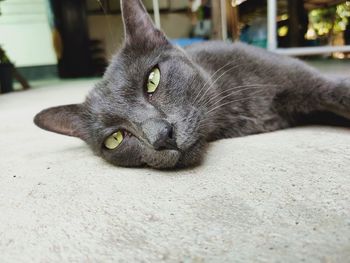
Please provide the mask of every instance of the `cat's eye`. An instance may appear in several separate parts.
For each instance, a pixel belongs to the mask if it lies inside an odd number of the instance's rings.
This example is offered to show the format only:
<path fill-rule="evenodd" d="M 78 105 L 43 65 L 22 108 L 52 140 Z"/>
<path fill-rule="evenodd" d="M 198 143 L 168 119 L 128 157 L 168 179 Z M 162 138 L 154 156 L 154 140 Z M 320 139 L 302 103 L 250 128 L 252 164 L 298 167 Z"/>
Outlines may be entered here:
<path fill-rule="evenodd" d="M 107 149 L 112 150 L 116 149 L 122 142 L 124 138 L 123 132 L 121 131 L 117 131 L 111 135 L 104 141 L 104 145 Z"/>
<path fill-rule="evenodd" d="M 160 82 L 160 72 L 159 68 L 155 67 L 151 72 L 149 75 L 147 82 L 147 93 L 149 94 L 153 94 L 156 90 L 157 89 Z"/>

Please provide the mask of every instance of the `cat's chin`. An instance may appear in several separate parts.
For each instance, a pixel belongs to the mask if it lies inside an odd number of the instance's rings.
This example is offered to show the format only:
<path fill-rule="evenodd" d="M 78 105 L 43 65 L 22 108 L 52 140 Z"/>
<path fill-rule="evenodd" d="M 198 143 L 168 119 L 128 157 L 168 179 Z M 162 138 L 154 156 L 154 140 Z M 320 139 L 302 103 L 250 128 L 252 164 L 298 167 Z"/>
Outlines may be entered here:
<path fill-rule="evenodd" d="M 153 151 L 152 154 L 148 154 L 143 157 L 142 160 L 143 163 L 146 163 L 147 166 L 157 169 L 170 169 L 175 168 L 178 162 L 181 157 L 181 152 L 177 150 L 164 150 L 160 151 Z"/>
<path fill-rule="evenodd" d="M 152 155 L 147 157 L 147 160 L 143 160 L 148 166 L 157 169 L 181 169 L 185 168 L 194 167 L 200 164 L 207 144 L 203 141 L 198 141 L 185 151 L 171 150 L 155 151 Z"/>
<path fill-rule="evenodd" d="M 193 145 L 189 149 L 185 150 L 162 150 L 158 151 L 153 149 L 143 156 L 141 161 L 143 166 L 150 167 L 156 169 L 162 169 L 160 170 L 183 168 L 196 165 L 200 163 L 201 158 L 202 154 L 201 152 L 202 148 L 198 142 L 197 144 Z"/>

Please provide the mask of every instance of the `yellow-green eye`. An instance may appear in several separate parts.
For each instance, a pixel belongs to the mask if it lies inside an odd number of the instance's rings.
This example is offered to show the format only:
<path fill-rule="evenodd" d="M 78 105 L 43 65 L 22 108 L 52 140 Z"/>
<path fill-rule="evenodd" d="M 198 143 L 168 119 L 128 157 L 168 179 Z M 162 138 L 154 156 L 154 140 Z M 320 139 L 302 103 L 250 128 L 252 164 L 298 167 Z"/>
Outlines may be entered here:
<path fill-rule="evenodd" d="M 113 150 L 117 148 L 122 142 L 124 138 L 123 133 L 122 131 L 118 131 L 114 133 L 105 140 L 104 144 L 107 149 Z"/>
<path fill-rule="evenodd" d="M 160 82 L 160 71 L 157 67 L 153 69 L 148 78 L 147 85 L 147 93 L 151 94 L 155 92 Z"/>

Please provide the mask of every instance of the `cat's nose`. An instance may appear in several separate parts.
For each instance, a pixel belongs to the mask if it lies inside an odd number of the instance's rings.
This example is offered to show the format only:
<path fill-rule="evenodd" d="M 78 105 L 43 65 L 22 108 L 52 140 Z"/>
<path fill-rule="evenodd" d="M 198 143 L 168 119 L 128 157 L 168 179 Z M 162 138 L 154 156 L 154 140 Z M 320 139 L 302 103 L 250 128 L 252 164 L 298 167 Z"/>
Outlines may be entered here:
<path fill-rule="evenodd" d="M 167 124 L 160 129 L 156 140 L 153 144 L 153 146 L 155 149 L 156 150 L 174 150 L 178 149 L 177 147 L 176 140 L 174 134 L 174 129 L 172 125 L 167 123 Z"/>
<path fill-rule="evenodd" d="M 144 134 L 145 138 L 148 142 L 154 149 L 159 151 L 162 150 L 179 150 L 177 146 L 175 130 L 172 124 L 167 121 L 163 119 L 151 118 L 146 120 L 141 124 L 141 128 Z"/>

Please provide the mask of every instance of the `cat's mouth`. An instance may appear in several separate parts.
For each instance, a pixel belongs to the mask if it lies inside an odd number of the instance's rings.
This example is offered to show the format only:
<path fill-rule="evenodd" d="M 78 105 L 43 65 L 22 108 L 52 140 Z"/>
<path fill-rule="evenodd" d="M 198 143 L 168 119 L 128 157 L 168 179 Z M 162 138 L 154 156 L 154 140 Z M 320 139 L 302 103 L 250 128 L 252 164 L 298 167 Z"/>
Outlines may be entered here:
<path fill-rule="evenodd" d="M 181 153 L 182 151 L 183 153 L 183 150 L 179 148 L 175 140 L 174 141 L 170 141 L 165 143 L 161 146 L 160 147 L 152 145 L 154 150 L 162 152 L 163 151 L 177 151 Z"/>

